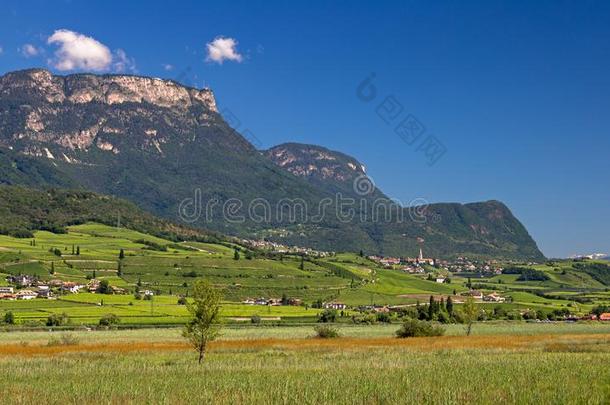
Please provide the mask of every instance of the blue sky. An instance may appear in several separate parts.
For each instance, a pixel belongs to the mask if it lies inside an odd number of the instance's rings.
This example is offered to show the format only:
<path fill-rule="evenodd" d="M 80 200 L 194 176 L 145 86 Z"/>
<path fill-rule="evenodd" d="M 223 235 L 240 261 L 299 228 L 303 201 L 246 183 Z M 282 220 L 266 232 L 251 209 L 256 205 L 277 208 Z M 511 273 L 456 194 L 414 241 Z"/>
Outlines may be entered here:
<path fill-rule="evenodd" d="M 565 256 L 575 253 L 610 252 L 610 133 L 610 2 L 566 1 L 396 2 L 286 2 L 264 1 L 222 2 L 147 2 L 143 5 L 109 1 L 66 2 L 5 1 L 0 19 L 0 73 L 30 67 L 46 67 L 60 73 L 100 69 L 179 79 L 197 87 L 208 86 L 214 90 L 221 109 L 228 108 L 240 121 L 239 130 L 250 130 L 265 148 L 287 141 L 319 144 L 353 155 L 367 166 L 370 175 L 385 193 L 406 203 L 420 197 L 432 202 L 468 202 L 492 199 L 503 200 L 526 226 L 546 256 Z M 433 134 L 447 151 L 432 167 L 416 144 L 408 145 L 375 111 L 389 95 L 404 108 L 398 120 L 411 114 L 427 129 L 421 139 Z M 86 36 L 110 52 L 92 65 L 66 64 L 65 56 L 55 54 L 63 43 L 60 35 L 48 42 L 58 29 Z M 357 86 L 373 72 L 377 98 L 367 103 L 357 97 Z M 221 37 L 235 42 L 212 42 Z M 206 44 L 216 51 L 211 59 Z"/>

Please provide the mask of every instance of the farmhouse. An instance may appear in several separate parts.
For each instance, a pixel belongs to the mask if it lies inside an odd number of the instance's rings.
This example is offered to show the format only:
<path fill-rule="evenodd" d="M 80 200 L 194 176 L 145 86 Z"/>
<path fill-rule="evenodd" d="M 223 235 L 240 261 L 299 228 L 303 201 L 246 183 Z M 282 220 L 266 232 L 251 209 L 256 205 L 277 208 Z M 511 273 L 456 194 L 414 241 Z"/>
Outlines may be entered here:
<path fill-rule="evenodd" d="M 436 283 L 445 283 L 446 279 L 442 277 L 437 277 L 436 279 Z"/>
<path fill-rule="evenodd" d="M 470 290 L 470 291 L 462 293 L 461 295 L 464 296 L 469 296 L 475 299 L 482 300 L 483 298 L 483 294 L 481 291 L 475 290 Z"/>
<path fill-rule="evenodd" d="M 9 287 L 3 286 L 1 287 L 0 288 L 0 294 L 12 294 L 14 291 L 13 287 Z"/>
<path fill-rule="evenodd" d="M 386 258 L 380 258 L 378 262 L 385 267 L 390 267 L 394 265 L 398 265 L 401 263 L 401 259 L 400 258 L 388 257 Z"/>
<path fill-rule="evenodd" d="M 483 297 L 483 301 L 490 302 L 505 302 L 505 298 L 494 292 Z"/>
<path fill-rule="evenodd" d="M 424 269 L 418 266 L 411 266 L 410 265 L 402 267 L 402 271 L 404 271 L 410 273 L 424 273 L 425 271 Z"/>
<path fill-rule="evenodd" d="M 270 298 L 267 302 L 268 305 L 277 306 L 283 305 L 281 299 L 275 298 Z"/>
<path fill-rule="evenodd" d="M 599 320 L 602 321 L 610 321 L 610 313 L 603 313 L 599 315 Z"/>
<path fill-rule="evenodd" d="M 127 291 L 125 289 L 115 286 L 111 286 L 111 288 L 113 292 L 113 294 L 126 294 Z"/>
<path fill-rule="evenodd" d="M 82 285 L 77 284 L 73 282 L 64 282 L 61 288 L 63 291 L 67 291 L 71 293 L 78 293 L 80 289 L 84 288 L 84 286 Z"/>
<path fill-rule="evenodd" d="M 64 282 L 61 280 L 57 279 L 53 279 L 51 280 L 50 280 L 46 283 L 51 287 L 60 287 L 62 286 Z"/>
<path fill-rule="evenodd" d="M 52 295 L 49 286 L 41 285 L 42 286 L 38 286 L 38 289 L 37 294 L 38 298 L 51 298 Z"/>
<path fill-rule="evenodd" d="M 17 299 L 24 300 L 29 300 L 37 297 L 38 295 L 37 293 L 31 290 L 22 290 L 16 293 L 16 295 Z"/>
<path fill-rule="evenodd" d="M 94 279 L 92 280 L 91 280 L 87 286 L 88 290 L 93 293 L 97 292 L 98 289 L 100 285 L 100 283 L 98 280 Z"/>
<path fill-rule="evenodd" d="M 343 310 L 347 308 L 348 307 L 344 304 L 339 302 L 331 302 L 327 303 L 323 303 L 323 307 L 324 309 L 328 309 Z"/>

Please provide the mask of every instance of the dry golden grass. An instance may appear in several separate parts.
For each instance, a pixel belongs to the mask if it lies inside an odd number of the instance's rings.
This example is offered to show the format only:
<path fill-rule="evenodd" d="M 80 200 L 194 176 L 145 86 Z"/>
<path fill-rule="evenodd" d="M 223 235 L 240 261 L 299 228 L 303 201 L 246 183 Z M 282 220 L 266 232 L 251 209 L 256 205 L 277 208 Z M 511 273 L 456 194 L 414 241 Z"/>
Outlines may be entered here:
<path fill-rule="evenodd" d="M 274 338 L 231 340 L 222 340 L 210 343 L 210 351 L 220 351 L 224 352 L 250 350 L 309 351 L 319 349 L 354 351 L 372 348 L 403 348 L 415 351 L 459 350 L 470 349 L 497 350 L 535 350 L 558 351 L 588 351 L 592 348 L 604 351 L 610 347 L 610 334 L 556 334 L 527 336 L 519 335 L 489 336 L 448 336 L 401 339 L 385 337 L 381 338 L 345 338 L 326 340 L 312 338 L 306 339 L 278 339 Z M 153 351 L 158 353 L 163 352 L 190 350 L 189 345 L 185 342 L 170 341 L 166 342 L 140 342 L 87 343 L 62 346 L 50 346 L 39 343 L 35 345 L 12 344 L 0 345 L 0 356 L 54 356 L 75 353 L 123 353 Z"/>

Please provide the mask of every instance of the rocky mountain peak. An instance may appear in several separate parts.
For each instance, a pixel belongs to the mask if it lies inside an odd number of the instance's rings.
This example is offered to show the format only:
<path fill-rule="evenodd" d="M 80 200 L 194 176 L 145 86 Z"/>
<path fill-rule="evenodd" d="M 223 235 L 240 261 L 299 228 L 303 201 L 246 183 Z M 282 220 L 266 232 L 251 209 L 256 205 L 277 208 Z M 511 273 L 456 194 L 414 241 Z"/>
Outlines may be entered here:
<path fill-rule="evenodd" d="M 286 143 L 274 147 L 266 151 L 265 155 L 269 158 L 277 165 L 287 170 L 296 176 L 307 177 L 312 177 L 322 179 L 329 179 L 341 182 L 346 182 L 351 180 L 360 175 L 366 174 L 366 167 L 353 158 L 340 152 L 332 151 L 321 146 L 293 143 Z"/>
<path fill-rule="evenodd" d="M 216 102 L 213 93 L 210 89 L 198 89 L 184 86 L 172 80 L 128 75 L 107 75 L 77 74 L 65 76 L 55 75 L 44 69 L 31 69 L 6 74 L 0 78 L 0 97 L 30 96 L 45 100 L 49 103 L 59 103 L 68 102 L 79 104 L 94 102 L 109 104 L 136 103 L 148 103 L 165 108 L 186 109 L 195 105 L 201 105 L 212 111 L 217 112 Z"/>

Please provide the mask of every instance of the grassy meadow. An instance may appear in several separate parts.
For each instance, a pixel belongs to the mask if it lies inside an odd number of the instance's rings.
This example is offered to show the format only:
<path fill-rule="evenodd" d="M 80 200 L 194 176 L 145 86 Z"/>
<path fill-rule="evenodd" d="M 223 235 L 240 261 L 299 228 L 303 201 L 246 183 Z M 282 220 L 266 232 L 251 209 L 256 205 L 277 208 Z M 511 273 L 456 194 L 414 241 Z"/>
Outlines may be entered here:
<path fill-rule="evenodd" d="M 56 342 L 60 332 L 11 332 L 0 335 L 0 387 L 5 403 L 32 403 L 44 398 L 49 403 L 188 403 L 197 402 L 229 404 L 250 403 L 376 403 L 511 403 L 604 404 L 610 399 L 610 326 L 597 323 L 576 325 L 509 323 L 493 327 L 476 324 L 474 336 L 467 337 L 456 327 L 443 337 L 399 339 L 392 336 L 396 326 L 338 326 L 342 337 L 335 339 L 314 339 L 311 327 L 266 327 L 226 328 L 221 339 L 213 343 L 203 365 L 197 365 L 195 354 L 182 338 L 178 329 L 119 331 L 71 332 L 72 340 L 67 346 Z"/>

